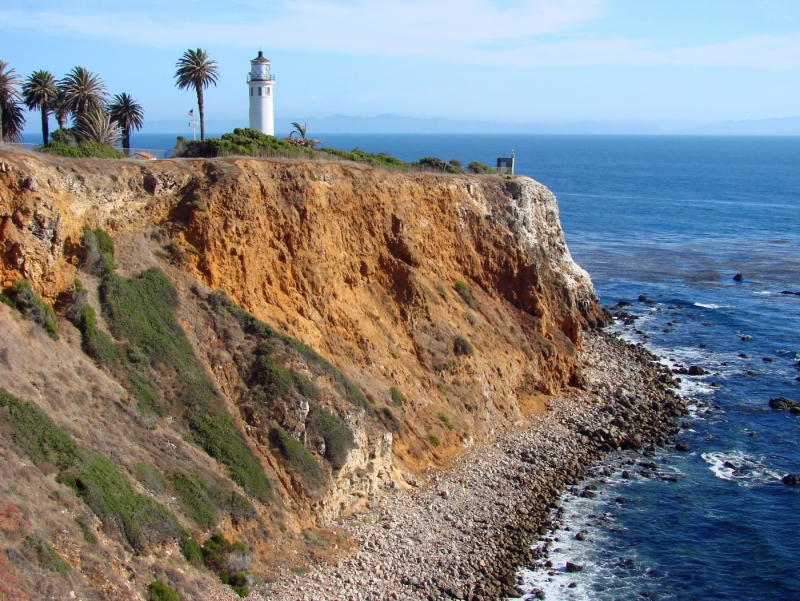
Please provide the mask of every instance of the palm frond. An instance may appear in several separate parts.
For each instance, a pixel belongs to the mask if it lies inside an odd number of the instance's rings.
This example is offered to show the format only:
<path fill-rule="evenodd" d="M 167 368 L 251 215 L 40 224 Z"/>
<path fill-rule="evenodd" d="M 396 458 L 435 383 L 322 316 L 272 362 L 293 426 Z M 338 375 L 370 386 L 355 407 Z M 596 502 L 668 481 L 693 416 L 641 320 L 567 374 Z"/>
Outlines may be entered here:
<path fill-rule="evenodd" d="M 109 106 L 109 113 L 111 120 L 115 122 L 123 129 L 141 130 L 144 122 L 144 111 L 141 105 L 136 102 L 128 93 L 122 93 L 114 96 L 113 100 Z"/>
<path fill-rule="evenodd" d="M 78 117 L 94 111 L 99 111 L 105 108 L 108 96 L 105 84 L 99 76 L 82 67 L 74 67 L 71 72 L 60 81 L 58 85 L 64 96 L 65 108 L 74 115 Z"/>
<path fill-rule="evenodd" d="M 195 50 L 190 49 L 186 51 L 176 64 L 177 69 L 175 74 L 176 82 L 176 86 L 181 89 L 200 88 L 206 88 L 213 84 L 216 86 L 219 79 L 219 73 L 216 61 L 209 59 L 207 53 L 202 49 L 199 48 Z"/>
<path fill-rule="evenodd" d="M 117 123 L 112 121 L 108 114 L 101 110 L 94 110 L 80 116 L 77 121 L 75 129 L 75 133 L 81 142 L 90 141 L 110 147 L 115 147 L 118 143 L 122 135 L 122 131 Z"/>

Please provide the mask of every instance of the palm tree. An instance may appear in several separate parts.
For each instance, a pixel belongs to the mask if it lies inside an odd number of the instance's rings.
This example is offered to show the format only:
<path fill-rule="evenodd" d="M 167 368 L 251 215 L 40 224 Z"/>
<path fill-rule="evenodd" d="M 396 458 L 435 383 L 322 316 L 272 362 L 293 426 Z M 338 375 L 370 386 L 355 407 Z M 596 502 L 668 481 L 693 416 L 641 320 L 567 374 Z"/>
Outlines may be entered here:
<path fill-rule="evenodd" d="M 19 105 L 21 99 L 18 88 L 21 82 L 14 68 L 8 68 L 8 62 L 0 60 L 0 145 L 5 141 L 17 141 L 21 136 L 21 131 L 25 120 Z"/>
<path fill-rule="evenodd" d="M 64 95 L 64 103 L 66 110 L 74 115 L 76 119 L 90 112 L 104 109 L 107 99 L 107 93 L 105 85 L 101 78 L 83 67 L 75 67 L 57 84 Z"/>
<path fill-rule="evenodd" d="M 291 124 L 294 128 L 292 132 L 290 132 L 289 137 L 296 133 L 299 134 L 302 139 L 306 139 L 307 123 L 305 123 L 301 126 L 298 122 L 292 122 Z"/>
<path fill-rule="evenodd" d="M 309 139 L 306 137 L 307 129 L 307 123 L 301 125 L 297 122 L 292 122 L 293 130 L 285 140 L 299 147 L 314 149 L 321 143 L 321 139 Z M 298 134 L 300 138 L 294 138 L 292 134 Z"/>
<path fill-rule="evenodd" d="M 177 70 L 175 74 L 176 86 L 180 89 L 187 89 L 194 88 L 197 94 L 201 132 L 201 140 L 204 140 L 204 111 L 203 90 L 213 83 L 216 87 L 219 78 L 219 74 L 216 61 L 209 60 L 206 52 L 200 48 L 196 50 L 188 49 L 176 64 Z"/>
<path fill-rule="evenodd" d="M 59 126 L 59 128 L 64 129 L 66 128 L 69 111 L 67 107 L 66 98 L 64 93 L 62 90 L 58 90 L 57 97 L 54 99 L 52 108 Z"/>
<path fill-rule="evenodd" d="M 122 93 L 116 95 L 109 107 L 109 111 L 111 120 L 117 123 L 122 131 L 122 145 L 126 155 L 129 154 L 131 130 L 139 130 L 143 127 L 144 113 L 143 109 L 128 93 Z"/>
<path fill-rule="evenodd" d="M 117 123 L 112 121 L 109 115 L 104 110 L 93 110 L 78 117 L 75 128 L 75 132 L 80 142 L 84 142 L 89 141 L 111 147 L 116 146 L 122 135 L 122 131 Z"/>
<path fill-rule="evenodd" d="M 56 82 L 53 76 L 47 71 L 42 70 L 33 72 L 23 86 L 23 97 L 27 107 L 31 110 L 37 110 L 41 111 L 43 144 L 47 145 L 49 141 L 49 116 L 58 95 L 58 91 Z"/>

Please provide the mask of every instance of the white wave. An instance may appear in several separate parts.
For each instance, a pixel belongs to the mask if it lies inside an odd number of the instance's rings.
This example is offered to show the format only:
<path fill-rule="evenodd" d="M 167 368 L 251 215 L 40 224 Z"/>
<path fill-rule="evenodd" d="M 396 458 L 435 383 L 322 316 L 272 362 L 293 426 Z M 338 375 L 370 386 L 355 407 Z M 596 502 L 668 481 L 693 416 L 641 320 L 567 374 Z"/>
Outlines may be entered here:
<path fill-rule="evenodd" d="M 736 482 L 744 486 L 773 482 L 780 479 L 782 475 L 764 465 L 763 458 L 757 459 L 747 455 L 740 451 L 731 451 L 729 452 L 708 452 L 701 455 L 715 476 L 723 480 Z"/>
<path fill-rule="evenodd" d="M 694 306 L 702 308 L 711 309 L 732 308 L 736 307 L 733 305 L 721 305 L 710 303 L 702 303 L 696 302 L 698 303 L 694 303 Z"/>

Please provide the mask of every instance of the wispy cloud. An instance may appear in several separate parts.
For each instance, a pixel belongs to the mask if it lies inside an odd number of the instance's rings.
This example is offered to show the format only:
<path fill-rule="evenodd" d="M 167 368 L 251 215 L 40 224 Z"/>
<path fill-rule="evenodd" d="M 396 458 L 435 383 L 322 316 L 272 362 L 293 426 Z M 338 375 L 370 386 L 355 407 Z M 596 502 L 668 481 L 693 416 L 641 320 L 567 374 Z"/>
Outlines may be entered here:
<path fill-rule="evenodd" d="M 111 5 L 90 0 L 79 0 L 70 4 L 39 2 L 35 9 L 0 0 L 0 27 L 7 30 L 25 30 L 41 34 L 89 36 L 163 48 L 216 45 L 251 48 L 260 45 L 267 49 L 364 55 L 420 57 L 487 66 L 499 63 L 520 66 L 571 67 L 606 65 L 725 67 L 749 67 L 767 69 L 800 69 L 800 34 L 746 37 L 708 45 L 665 47 L 664 41 L 625 37 L 605 37 L 591 33 L 591 24 L 603 18 L 606 9 L 604 0 L 440 0 L 298 0 L 272 1 L 238 0 L 222 4 L 203 0 L 164 3 L 151 0 Z"/>

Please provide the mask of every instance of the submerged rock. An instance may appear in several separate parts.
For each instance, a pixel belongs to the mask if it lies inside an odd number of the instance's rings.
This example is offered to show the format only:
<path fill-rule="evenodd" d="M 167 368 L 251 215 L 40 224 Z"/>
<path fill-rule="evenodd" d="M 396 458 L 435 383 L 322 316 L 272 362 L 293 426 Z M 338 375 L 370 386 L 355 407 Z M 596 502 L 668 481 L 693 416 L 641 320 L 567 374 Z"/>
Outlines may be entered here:
<path fill-rule="evenodd" d="M 788 474 L 782 478 L 782 482 L 788 486 L 796 487 L 800 487 L 800 474 Z"/>
<path fill-rule="evenodd" d="M 742 273 L 738 273 L 733 276 L 733 280 L 738 282 L 742 282 L 745 279 Z"/>
<path fill-rule="evenodd" d="M 775 410 L 790 410 L 794 407 L 798 406 L 798 403 L 795 401 L 786 397 L 776 397 L 769 400 L 769 406 Z"/>

